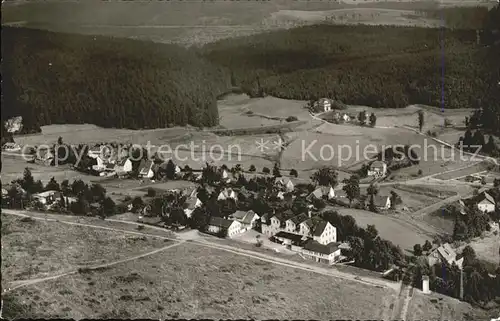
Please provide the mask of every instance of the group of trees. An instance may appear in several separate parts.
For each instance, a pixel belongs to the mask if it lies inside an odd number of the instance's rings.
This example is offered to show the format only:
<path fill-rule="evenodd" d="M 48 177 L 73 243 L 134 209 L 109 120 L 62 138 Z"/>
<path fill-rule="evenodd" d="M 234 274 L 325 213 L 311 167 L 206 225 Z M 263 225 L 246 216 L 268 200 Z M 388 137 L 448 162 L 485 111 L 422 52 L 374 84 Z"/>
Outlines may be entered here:
<path fill-rule="evenodd" d="M 55 200 L 51 207 L 51 211 L 62 212 L 71 212 L 77 215 L 87 215 L 91 213 L 102 216 L 108 216 L 116 213 L 116 206 L 113 200 L 106 196 L 106 189 L 99 184 L 95 184 L 89 185 L 81 180 L 75 180 L 71 183 L 66 179 L 59 184 L 53 176 L 45 187 L 40 180 L 35 181 L 30 170 L 26 168 L 23 173 L 23 177 L 13 181 L 11 186 L 8 191 L 6 202 L 10 207 L 19 208 L 24 207 L 30 204 L 37 209 L 41 210 L 45 207 L 32 198 L 33 194 L 40 193 L 44 191 L 59 191 L 61 195 L 59 199 Z M 76 202 L 68 202 L 66 197 L 71 197 L 76 198 Z M 94 203 L 98 203 L 99 207 L 95 210 L 90 206 Z"/>
<path fill-rule="evenodd" d="M 463 284 L 463 299 L 468 302 L 475 304 L 485 304 L 500 295 L 500 266 L 494 271 L 489 271 L 486 265 L 481 261 L 477 259 L 475 252 L 470 246 L 466 246 L 462 251 L 461 255 L 464 259 L 462 266 L 463 272 L 462 276 L 459 267 L 454 264 L 450 266 L 444 263 L 437 263 L 431 267 L 426 260 L 417 260 L 415 264 L 410 266 L 407 272 L 408 279 L 416 288 L 421 288 L 423 274 L 429 276 L 430 290 L 460 299 L 460 289 Z M 414 252 L 417 256 L 423 254 L 418 252 L 425 249 L 419 247 Z"/>
<path fill-rule="evenodd" d="M 348 215 L 340 215 L 334 211 L 326 211 L 321 214 L 322 218 L 330 223 L 337 228 L 339 240 L 345 240 L 350 244 L 351 250 L 351 255 L 354 259 L 354 265 L 358 267 L 379 271 L 385 270 L 394 264 L 401 265 L 404 260 L 404 256 L 402 250 L 389 241 L 381 239 L 374 225 L 368 225 L 366 229 L 359 227 L 353 217 Z"/>
<path fill-rule="evenodd" d="M 463 136 L 459 137 L 458 147 L 466 151 L 470 152 L 474 152 L 478 151 L 492 156 L 497 156 L 499 151 L 494 139 L 493 135 L 489 135 L 487 142 L 481 129 L 476 129 L 474 132 L 468 127 Z M 471 121 L 473 118 L 471 116 Z"/>
<path fill-rule="evenodd" d="M 360 124 L 360 125 L 365 126 L 368 120 L 371 127 L 375 127 L 377 118 L 375 114 L 372 112 L 370 116 L 368 118 L 366 111 L 360 111 L 358 114 L 358 120 Z"/>
<path fill-rule="evenodd" d="M 118 38 L 72 35 L 32 29 L 5 27 L 2 34 L 2 77 L 3 81 L 2 110 L 2 120 L 19 115 L 23 116 L 23 128 L 28 131 L 43 125 L 61 123 L 90 123 L 105 127 L 129 128 L 133 129 L 165 127 L 176 125 L 212 126 L 218 124 L 216 97 L 230 87 L 228 74 L 220 68 L 198 57 L 195 52 L 178 46 Z"/>

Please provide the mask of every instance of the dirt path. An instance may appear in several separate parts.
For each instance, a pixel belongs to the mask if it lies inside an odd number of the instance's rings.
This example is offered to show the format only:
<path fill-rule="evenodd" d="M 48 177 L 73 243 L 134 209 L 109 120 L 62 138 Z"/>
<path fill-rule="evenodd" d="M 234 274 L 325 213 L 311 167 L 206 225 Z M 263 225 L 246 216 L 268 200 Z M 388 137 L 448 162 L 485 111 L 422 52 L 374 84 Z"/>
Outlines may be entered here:
<path fill-rule="evenodd" d="M 152 251 L 131 257 L 115 261 L 83 268 L 90 270 L 93 270 L 107 268 L 119 264 L 124 263 L 135 260 L 145 257 L 153 255 L 179 245 L 186 241 L 180 241 Z M 27 280 L 22 280 L 14 281 L 9 284 L 10 285 L 4 293 L 7 293 L 21 287 L 32 285 L 43 282 L 78 273 L 78 269 L 64 273 L 53 276 L 43 278 L 39 278 Z"/>
<path fill-rule="evenodd" d="M 157 236 L 139 232 L 135 232 L 89 224 L 78 223 L 52 219 L 46 219 L 34 216 L 24 214 L 11 210 L 7 210 L 7 214 L 25 217 L 30 217 L 37 220 L 54 221 L 65 224 L 99 228 L 108 230 L 124 232 L 139 235 L 157 237 L 174 241 L 177 243 L 136 256 L 112 262 L 90 267 L 88 269 L 95 269 L 108 267 L 158 253 L 174 246 L 178 246 L 186 241 L 194 242 L 202 246 L 210 247 L 253 258 L 281 265 L 304 270 L 320 274 L 327 275 L 368 285 L 392 289 L 397 290 L 397 284 L 385 280 L 366 277 L 361 278 L 355 275 L 332 269 L 318 267 L 300 263 L 252 251 L 240 249 L 230 246 L 213 243 L 205 239 L 200 237 L 198 233 L 178 233 L 179 239 Z M 27 280 L 13 281 L 10 288 L 5 292 L 9 292 L 20 287 L 31 285 L 50 280 L 77 273 L 77 270 L 73 270 L 50 277 Z M 128 224 L 139 225 L 138 223 L 130 222 Z M 119 220 L 112 221 L 123 222 Z"/>
<path fill-rule="evenodd" d="M 213 243 L 205 239 L 198 239 L 193 241 L 201 245 L 226 251 L 248 257 L 253 258 L 272 263 L 303 270 L 316 273 L 335 277 L 368 285 L 397 290 L 399 287 L 397 283 L 392 282 L 381 279 L 377 279 L 368 277 L 361 277 L 351 274 L 333 269 L 319 267 L 292 261 L 253 251 L 240 249 L 229 246 Z"/>
<path fill-rule="evenodd" d="M 96 225 L 84 223 L 65 221 L 54 217 L 64 217 L 64 215 L 49 214 L 43 213 L 36 213 L 39 214 L 45 215 L 48 217 L 41 217 L 33 215 L 26 214 L 20 213 L 23 212 L 29 213 L 30 212 L 23 211 L 6 209 L 2 209 L 2 213 L 22 217 L 29 217 L 35 220 L 45 221 L 50 222 L 57 222 L 70 225 L 81 226 L 106 230 L 131 234 L 143 236 L 152 237 L 174 241 L 180 241 L 173 237 L 169 237 L 151 234 L 141 232 L 137 232 L 115 228 Z M 135 225 L 145 225 L 139 223 L 123 221 L 121 220 L 108 220 L 112 222 L 117 222 Z M 167 233 L 167 230 L 158 227 L 154 227 L 153 229 L 160 230 Z M 148 228 L 152 228 L 152 227 L 148 225 Z"/>

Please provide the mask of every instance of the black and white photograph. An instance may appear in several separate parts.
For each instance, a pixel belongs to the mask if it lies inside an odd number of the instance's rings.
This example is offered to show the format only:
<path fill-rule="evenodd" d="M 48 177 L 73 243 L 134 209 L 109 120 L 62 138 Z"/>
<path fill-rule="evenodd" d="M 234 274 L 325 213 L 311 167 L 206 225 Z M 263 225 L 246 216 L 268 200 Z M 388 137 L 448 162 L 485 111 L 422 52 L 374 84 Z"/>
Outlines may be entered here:
<path fill-rule="evenodd" d="M 500 321 L 500 4 L 493 0 L 1 0 L 1 303 L 0 318 L 7 320 L 28 319 L 277 320 Z"/>

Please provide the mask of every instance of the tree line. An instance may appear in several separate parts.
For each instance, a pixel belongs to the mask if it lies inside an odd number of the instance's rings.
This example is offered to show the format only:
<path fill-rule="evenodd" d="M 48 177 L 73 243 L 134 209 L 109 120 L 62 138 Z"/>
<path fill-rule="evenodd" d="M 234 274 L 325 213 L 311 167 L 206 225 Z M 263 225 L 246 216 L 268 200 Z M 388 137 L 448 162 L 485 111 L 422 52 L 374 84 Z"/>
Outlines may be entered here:
<path fill-rule="evenodd" d="M 2 120 L 19 115 L 23 116 L 24 132 L 36 131 L 42 125 L 65 123 L 90 123 L 105 127 L 129 128 L 133 129 L 169 127 L 175 125 L 213 126 L 219 124 L 216 97 L 229 87 L 229 79 L 222 69 L 197 56 L 193 51 L 178 46 L 126 39 L 97 36 L 74 35 L 22 28 L 4 27 L 2 31 L 2 77 L 3 81 L 2 110 Z"/>

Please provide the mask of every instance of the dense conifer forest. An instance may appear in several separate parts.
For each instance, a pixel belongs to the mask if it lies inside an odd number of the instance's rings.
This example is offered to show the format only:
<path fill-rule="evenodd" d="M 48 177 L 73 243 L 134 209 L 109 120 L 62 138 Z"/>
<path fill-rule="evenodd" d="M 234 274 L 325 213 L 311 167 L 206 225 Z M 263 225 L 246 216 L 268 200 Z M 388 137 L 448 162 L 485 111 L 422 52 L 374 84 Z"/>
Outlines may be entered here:
<path fill-rule="evenodd" d="M 180 125 L 211 126 L 218 124 L 216 97 L 228 87 L 227 78 L 222 69 L 201 59 L 192 51 L 176 46 L 124 39 L 64 34 L 31 29 L 4 27 L 2 31 L 2 76 L 3 80 L 2 119 L 18 115 L 23 115 L 24 129 L 28 132 L 42 125 L 58 123 L 91 123 L 105 127 L 133 128 L 131 129 L 166 127 L 172 124 Z"/>
<path fill-rule="evenodd" d="M 444 108 L 475 108 L 487 104 L 499 104 L 494 95 L 498 81 L 499 51 L 483 45 L 477 45 L 475 30 L 448 30 L 396 27 L 314 25 L 306 27 L 236 39 L 225 40 L 204 46 L 203 53 L 210 60 L 231 70 L 236 84 L 253 96 L 270 95 L 285 98 L 307 100 L 326 96 L 351 104 L 396 108 L 418 103 L 440 107 L 444 100 Z"/>
<path fill-rule="evenodd" d="M 401 108 L 411 104 L 423 104 L 448 108 L 484 108 L 484 115 L 500 115 L 500 48 L 490 43 L 477 43 L 476 32 L 472 27 L 439 29 L 383 26 L 350 26 L 320 24 L 287 30 L 282 30 L 246 37 L 222 40 L 199 48 L 185 49 L 177 46 L 110 37 L 74 35 L 20 28 L 4 27 L 2 49 L 2 76 L 3 80 L 2 119 L 17 115 L 23 115 L 24 131 L 35 131 L 42 125 L 58 123 L 91 123 L 105 127 L 134 128 L 153 128 L 177 125 L 213 126 L 218 123 L 216 97 L 233 87 L 255 97 L 270 95 L 282 98 L 306 100 L 330 97 L 345 103 L 392 108 Z M 482 24 L 485 29 L 495 29 L 500 19 L 498 6 L 487 13 L 479 10 L 474 25 Z M 498 117 L 489 117 L 488 129 L 498 127 Z M 451 10 L 448 15 L 462 17 L 464 13 L 460 10 Z"/>

